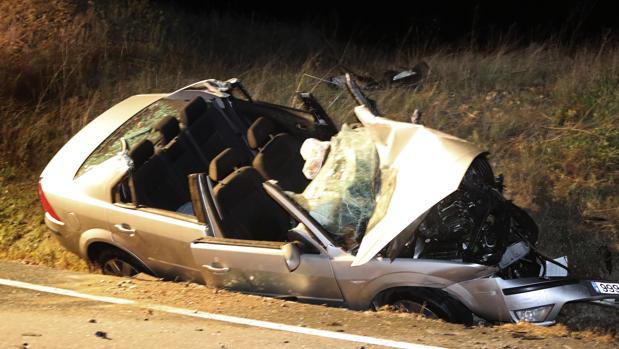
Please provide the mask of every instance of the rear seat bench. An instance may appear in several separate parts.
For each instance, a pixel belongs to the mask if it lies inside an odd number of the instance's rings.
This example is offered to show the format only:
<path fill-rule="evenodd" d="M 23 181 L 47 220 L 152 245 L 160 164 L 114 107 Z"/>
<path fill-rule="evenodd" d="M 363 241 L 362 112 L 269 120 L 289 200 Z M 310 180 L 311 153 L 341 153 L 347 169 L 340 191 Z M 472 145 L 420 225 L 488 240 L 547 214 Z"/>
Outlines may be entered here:
<path fill-rule="evenodd" d="M 160 146 L 158 153 L 163 159 L 169 170 L 176 180 L 182 183 L 181 186 L 183 190 L 188 192 L 187 175 L 194 173 L 206 172 L 208 168 L 208 163 L 203 154 L 199 153 L 199 149 L 195 149 L 186 137 L 181 137 L 180 126 L 178 120 L 172 116 L 168 116 L 162 120 L 155 128 L 162 136 Z"/>
<path fill-rule="evenodd" d="M 154 144 L 147 139 L 142 141 L 132 148 L 129 155 L 133 161 L 133 180 L 138 203 L 150 207 L 158 208 L 175 211 L 182 205 L 189 200 L 189 193 L 185 191 L 180 190 L 179 185 L 175 179 L 166 174 L 168 171 L 165 163 L 161 156 L 155 153 Z"/>
<path fill-rule="evenodd" d="M 303 160 L 299 152 L 301 142 L 287 133 L 278 132 L 274 123 L 263 117 L 257 118 L 247 131 L 247 144 L 257 153 L 251 162 L 250 151 L 244 141 L 237 136 L 219 112 L 200 97 L 196 97 L 185 106 L 180 115 L 181 123 L 175 116 L 167 116 L 155 126 L 155 130 L 160 133 L 160 140 L 157 144 L 157 150 L 151 140 L 143 140 L 131 149 L 130 156 L 134 162 L 133 180 L 136 188 L 137 202 L 146 206 L 192 214 L 187 176 L 193 173 L 209 172 L 209 176 L 215 181 L 220 182 L 217 187 L 223 201 L 235 203 L 225 205 L 236 209 L 250 221 L 256 221 L 257 217 L 249 216 L 244 210 L 256 212 L 253 201 L 264 203 L 262 184 L 263 179 L 275 179 L 284 190 L 301 192 L 309 182 L 302 174 Z M 247 227 L 242 224 L 234 229 L 241 235 L 251 235 Z M 238 165 L 251 163 L 253 167 L 242 166 L 242 171 L 235 170 L 234 166 L 225 165 L 226 161 Z M 266 203 L 266 211 L 273 211 L 272 205 Z M 251 197 L 254 199 L 236 200 L 237 197 Z M 228 217 L 227 222 L 231 224 L 232 219 Z M 228 182 L 239 183 L 229 186 Z M 234 177 L 226 178 L 234 173 Z M 225 173 L 221 175 L 222 168 Z"/>
<path fill-rule="evenodd" d="M 205 161 L 209 162 L 222 151 L 229 147 L 237 149 L 239 155 L 244 159 L 249 160 L 249 151 L 246 144 L 235 133 L 222 115 L 213 107 L 208 104 L 200 97 L 195 97 L 182 111 L 180 117 L 184 128 L 181 137 L 187 138 L 188 142 L 192 143 L 193 147 L 199 150 Z"/>
<path fill-rule="evenodd" d="M 229 147 L 244 148 L 239 154 L 249 154 L 249 149 L 232 131 L 218 111 L 211 107 L 200 97 L 196 97 L 184 107 L 180 116 L 183 123 L 183 128 L 176 117 L 168 116 L 161 120 L 154 128 L 160 135 L 160 139 L 157 143 L 157 147 L 149 140 L 145 140 L 137 144 L 129 153 L 134 162 L 133 180 L 135 184 L 138 203 L 150 207 L 159 208 L 184 213 L 191 214 L 190 196 L 187 179 L 188 174 L 207 172 L 210 161 L 223 150 Z"/>

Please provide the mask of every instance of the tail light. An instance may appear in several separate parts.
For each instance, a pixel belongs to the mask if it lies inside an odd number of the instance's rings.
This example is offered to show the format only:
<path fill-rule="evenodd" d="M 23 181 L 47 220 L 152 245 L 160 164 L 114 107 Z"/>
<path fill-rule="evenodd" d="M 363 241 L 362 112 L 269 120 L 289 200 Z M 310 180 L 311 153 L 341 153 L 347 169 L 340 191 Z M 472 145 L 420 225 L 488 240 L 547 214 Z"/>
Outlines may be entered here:
<path fill-rule="evenodd" d="M 40 201 L 45 212 L 47 213 L 56 220 L 58 221 L 62 221 L 58 215 L 55 212 L 48 201 L 46 197 L 42 188 L 42 178 L 40 178 L 38 184 L 38 193 L 40 200 Z"/>

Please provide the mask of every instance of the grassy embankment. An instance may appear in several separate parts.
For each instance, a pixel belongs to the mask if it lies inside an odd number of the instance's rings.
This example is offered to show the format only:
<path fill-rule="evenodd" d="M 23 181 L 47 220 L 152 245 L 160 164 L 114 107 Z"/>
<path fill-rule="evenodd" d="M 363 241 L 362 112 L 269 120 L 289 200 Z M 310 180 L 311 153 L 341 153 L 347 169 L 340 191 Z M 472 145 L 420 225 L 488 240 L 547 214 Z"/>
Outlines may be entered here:
<path fill-rule="evenodd" d="M 469 140 L 489 149 L 496 171 L 505 174 L 508 195 L 519 205 L 529 208 L 541 229 L 540 247 L 553 256 L 567 254 L 575 274 L 619 279 L 619 47 L 604 42 L 586 47 L 572 48 L 548 42 L 522 47 L 503 43 L 482 51 L 472 48 L 418 49 L 403 48 L 395 52 L 381 52 L 351 45 L 327 44 L 307 27 L 270 24 L 216 15 L 200 18 L 168 8 L 155 8 L 143 1 L 124 8 L 114 5 L 71 5 L 65 1 L 0 2 L 0 174 L 0 257 L 80 269 L 86 265 L 54 243 L 42 224 L 42 212 L 36 197 L 36 178 L 46 163 L 69 137 L 106 108 L 132 94 L 173 90 L 187 83 L 208 77 L 222 78 L 239 77 L 257 99 L 289 104 L 298 86 L 311 87 L 315 82 L 302 77 L 304 72 L 324 77 L 337 72 L 338 62 L 379 77 L 383 69 L 411 66 L 422 58 L 433 69 L 419 91 L 391 90 L 371 93 L 385 113 L 404 120 L 416 107 L 424 111 L 424 124 Z M 353 120 L 344 96 L 328 108 L 339 121 Z"/>

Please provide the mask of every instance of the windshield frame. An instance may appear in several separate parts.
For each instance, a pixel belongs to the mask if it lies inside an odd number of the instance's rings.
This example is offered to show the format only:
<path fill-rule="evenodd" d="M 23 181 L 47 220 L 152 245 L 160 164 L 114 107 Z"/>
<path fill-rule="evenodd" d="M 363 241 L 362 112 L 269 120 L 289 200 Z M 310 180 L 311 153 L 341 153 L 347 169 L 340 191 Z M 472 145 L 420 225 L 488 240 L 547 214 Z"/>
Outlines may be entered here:
<path fill-rule="evenodd" d="M 325 249 L 325 253 L 330 247 L 343 248 L 337 245 L 329 235 L 328 231 L 301 206 L 275 183 L 271 181 L 266 181 L 262 185 L 271 198 L 280 204 L 290 214 L 296 218 L 307 227 L 309 234 Z"/>

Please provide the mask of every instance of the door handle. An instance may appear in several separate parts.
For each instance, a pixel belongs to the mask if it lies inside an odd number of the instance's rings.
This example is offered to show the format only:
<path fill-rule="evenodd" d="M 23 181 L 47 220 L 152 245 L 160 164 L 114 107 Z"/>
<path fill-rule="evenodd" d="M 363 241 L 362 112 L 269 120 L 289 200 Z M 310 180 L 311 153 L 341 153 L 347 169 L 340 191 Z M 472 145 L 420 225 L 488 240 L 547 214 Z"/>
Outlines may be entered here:
<path fill-rule="evenodd" d="M 222 273 L 227 272 L 231 269 L 228 267 L 219 267 L 211 265 L 205 264 L 207 265 L 201 265 L 204 267 L 213 272 L 218 272 Z"/>
<path fill-rule="evenodd" d="M 131 228 L 131 226 L 125 223 L 121 223 L 123 224 L 115 224 L 114 227 L 120 232 L 131 235 L 135 234 L 135 229 Z"/>

